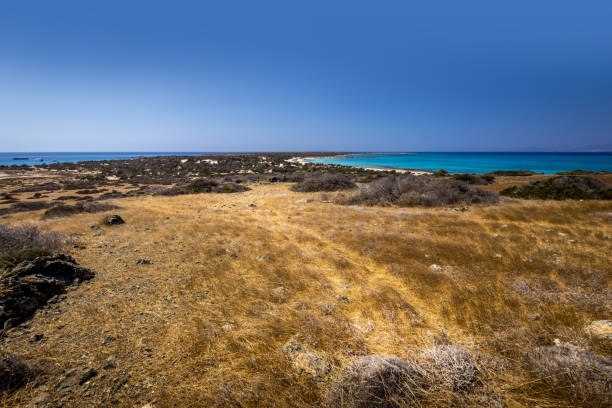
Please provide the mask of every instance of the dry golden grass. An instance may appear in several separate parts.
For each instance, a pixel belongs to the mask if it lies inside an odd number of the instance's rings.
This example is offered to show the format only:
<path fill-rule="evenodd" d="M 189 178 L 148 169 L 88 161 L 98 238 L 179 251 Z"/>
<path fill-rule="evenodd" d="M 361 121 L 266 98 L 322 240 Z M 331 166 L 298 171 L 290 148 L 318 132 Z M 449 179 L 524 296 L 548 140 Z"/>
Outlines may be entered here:
<path fill-rule="evenodd" d="M 87 249 L 70 251 L 78 262 L 98 273 L 95 279 L 68 293 L 66 300 L 58 305 L 59 312 L 38 313 L 25 328 L 3 343 L 3 350 L 36 361 L 57 377 L 64 369 L 86 366 L 97 368 L 99 375 L 78 393 L 62 397 L 65 406 L 115 406 L 138 407 L 151 402 L 157 407 L 252 406 L 320 406 L 331 381 L 316 382 L 296 372 L 280 350 L 292 336 L 330 361 L 336 377 L 354 358 L 367 354 L 388 354 L 411 360 L 436 344 L 458 344 L 487 356 L 489 365 L 483 366 L 484 389 L 505 406 L 576 407 L 577 403 L 526 370 L 524 354 L 536 346 L 551 345 L 554 339 L 605 354 L 610 352 L 590 343 L 583 326 L 594 320 L 611 318 L 611 202 L 574 202 L 504 201 L 500 205 L 461 212 L 446 209 L 351 207 L 321 202 L 320 194 L 290 192 L 289 185 L 261 185 L 246 193 L 127 198 L 110 202 L 121 206 L 126 225 L 90 230 L 90 224 L 97 224 L 102 214 L 83 214 L 40 222 L 40 212 L 11 214 L 10 223 L 32 222 L 42 229 L 65 233 Z M 29 385 L 3 398 L 0 407 L 23 406 L 42 390 L 39 386 Z M 435 396 L 421 406 L 487 406 L 487 401 Z M 31 334 L 44 334 L 42 342 L 30 343 Z M 150 258 L 151 265 L 135 265 L 139 258 Z M 116 368 L 103 369 L 109 358 L 115 361 Z M 279 287 L 287 289 L 281 298 L 272 291 Z M 52 381 L 46 390 L 56 399 Z"/>

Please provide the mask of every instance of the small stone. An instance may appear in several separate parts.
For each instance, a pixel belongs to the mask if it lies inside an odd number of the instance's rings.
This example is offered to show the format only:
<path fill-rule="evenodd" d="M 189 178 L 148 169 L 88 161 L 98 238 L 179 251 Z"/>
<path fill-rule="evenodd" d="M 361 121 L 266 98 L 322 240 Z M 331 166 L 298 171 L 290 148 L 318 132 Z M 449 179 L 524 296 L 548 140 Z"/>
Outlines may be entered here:
<path fill-rule="evenodd" d="M 535 313 L 528 316 L 529 321 L 530 320 L 538 320 L 542 318 L 540 317 L 542 317 L 540 313 Z"/>
<path fill-rule="evenodd" d="M 100 230 L 100 227 L 97 225 L 92 225 L 89 227 L 93 230 Z"/>
<path fill-rule="evenodd" d="M 117 367 L 115 359 L 112 356 L 107 359 L 106 363 L 103 367 L 103 369 L 113 369 Z"/>
<path fill-rule="evenodd" d="M 259 261 L 266 261 L 270 259 L 270 255 L 268 254 L 263 254 L 265 255 L 260 255 L 255 258 Z"/>
<path fill-rule="evenodd" d="M 111 336 L 107 336 L 102 340 L 101 344 L 104 345 L 109 343 L 115 340 L 115 338 Z"/>
<path fill-rule="evenodd" d="M 443 270 L 443 267 L 437 264 L 432 264 L 429 266 L 429 270 L 430 269 L 433 271 L 439 272 Z"/>
<path fill-rule="evenodd" d="M 585 331 L 591 336 L 593 340 L 603 342 L 612 342 L 612 320 L 597 320 L 599 321 L 594 321 L 587 326 L 586 325 Z"/>
<path fill-rule="evenodd" d="M 343 302 L 348 303 L 352 303 L 353 301 L 352 299 L 344 295 L 337 295 L 337 299 Z"/>
<path fill-rule="evenodd" d="M 136 264 L 139 265 L 147 265 L 151 264 L 151 261 L 149 259 L 145 258 L 140 258 L 142 259 L 137 260 Z"/>
<path fill-rule="evenodd" d="M 272 297 L 274 301 L 278 303 L 282 303 L 286 302 L 289 296 L 289 291 L 287 288 L 280 286 L 282 287 L 278 287 L 273 290 L 272 291 Z"/>
<path fill-rule="evenodd" d="M 37 342 L 43 339 L 43 334 L 35 334 L 31 337 L 30 341 L 33 342 Z"/>
<path fill-rule="evenodd" d="M 320 355 L 310 350 L 305 349 L 302 344 L 293 339 L 291 339 L 283 346 L 282 351 L 293 363 L 293 365 L 300 375 L 303 373 L 316 380 L 322 380 L 330 374 L 331 374 L 332 369 L 329 363 Z"/>
<path fill-rule="evenodd" d="M 51 400 L 51 396 L 48 392 L 43 392 L 34 398 L 26 407 L 27 408 L 41 408 L 46 407 L 49 405 L 47 403 Z"/>

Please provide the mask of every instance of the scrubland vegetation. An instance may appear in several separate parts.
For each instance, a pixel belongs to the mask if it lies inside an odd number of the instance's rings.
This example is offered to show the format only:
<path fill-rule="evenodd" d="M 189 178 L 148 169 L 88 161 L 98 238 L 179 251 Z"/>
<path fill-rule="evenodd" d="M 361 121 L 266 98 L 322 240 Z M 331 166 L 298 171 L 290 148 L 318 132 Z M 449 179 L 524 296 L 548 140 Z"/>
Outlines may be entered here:
<path fill-rule="evenodd" d="M 434 178 L 426 176 L 403 175 L 401 176 L 388 176 L 364 185 L 358 193 L 347 198 L 344 202 L 348 204 L 415 206 L 424 206 L 428 207 L 459 204 L 490 204 L 497 203 L 499 198 L 496 193 L 471 187 L 467 183 L 455 179 L 439 178 Z"/>
<path fill-rule="evenodd" d="M 544 180 L 531 182 L 523 185 L 510 187 L 501 191 L 502 195 L 518 198 L 533 199 L 553 199 L 557 200 L 564 199 L 599 199 L 612 200 L 612 188 L 608 187 L 605 183 L 592 177 L 574 176 L 558 176 Z"/>
<path fill-rule="evenodd" d="M 546 176 L 496 175 L 492 183 L 475 187 L 448 174 L 433 178 L 380 172 L 323 177 L 307 171 L 261 177 L 257 183 L 234 174 L 212 179 L 199 177 L 167 186 L 117 184 L 91 201 L 97 205 L 102 194 L 115 209 L 42 218 L 47 208 L 5 214 L 0 231 L 1 254 L 33 248 L 71 254 L 80 266 L 96 273 L 88 284 L 66 286 L 64 294 L 42 306 L 23 323 L 3 331 L 0 346 L 0 407 L 32 406 L 219 407 L 313 407 L 606 407 L 612 405 L 612 322 L 611 262 L 612 208 L 611 200 L 524 200 L 497 196 L 496 192 L 512 185 L 550 179 Z M 224 183 L 248 187 L 232 194 L 214 194 Z M 17 201 L 33 191 L 11 192 L 20 187 L 9 181 L 4 186 Z M 125 224 L 108 222 L 110 214 L 120 214 Z M 182 190 L 177 196 L 158 193 L 176 187 Z M 62 191 L 41 189 L 51 200 Z M 301 184 L 279 183 L 283 176 Z M 366 184 L 358 182 L 366 176 L 374 180 Z M 606 174 L 596 179 L 609 184 Z M 4 268 L 14 271 L 15 261 Z"/>

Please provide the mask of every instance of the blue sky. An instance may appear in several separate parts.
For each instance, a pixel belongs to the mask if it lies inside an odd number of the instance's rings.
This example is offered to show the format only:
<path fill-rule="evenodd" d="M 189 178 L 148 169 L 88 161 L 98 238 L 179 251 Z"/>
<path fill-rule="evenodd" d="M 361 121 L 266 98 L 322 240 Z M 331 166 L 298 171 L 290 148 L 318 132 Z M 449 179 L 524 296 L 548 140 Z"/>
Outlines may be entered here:
<path fill-rule="evenodd" d="M 612 147 L 612 2 L 518 1 L 509 2 L 473 1 L 288 2 L 116 1 L 93 2 L 56 0 L 0 2 L 0 151 L 281 151 L 316 150 L 373 151 L 560 150 Z"/>

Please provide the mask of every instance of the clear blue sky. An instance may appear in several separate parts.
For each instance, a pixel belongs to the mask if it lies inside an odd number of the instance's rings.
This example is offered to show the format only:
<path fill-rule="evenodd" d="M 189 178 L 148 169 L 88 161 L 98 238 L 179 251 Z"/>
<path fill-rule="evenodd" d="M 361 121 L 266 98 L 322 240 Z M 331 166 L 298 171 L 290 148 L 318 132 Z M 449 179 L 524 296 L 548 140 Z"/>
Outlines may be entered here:
<path fill-rule="evenodd" d="M 276 150 L 426 151 L 568 149 L 612 144 L 612 2 L 608 1 L 356 1 L 229 1 L 215 2 L 195 1 L 22 1 L 0 2 L 0 151 L 267 151 Z"/>

